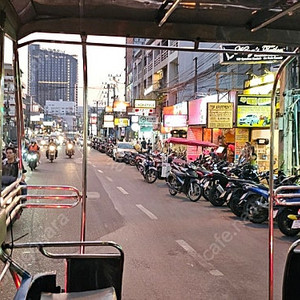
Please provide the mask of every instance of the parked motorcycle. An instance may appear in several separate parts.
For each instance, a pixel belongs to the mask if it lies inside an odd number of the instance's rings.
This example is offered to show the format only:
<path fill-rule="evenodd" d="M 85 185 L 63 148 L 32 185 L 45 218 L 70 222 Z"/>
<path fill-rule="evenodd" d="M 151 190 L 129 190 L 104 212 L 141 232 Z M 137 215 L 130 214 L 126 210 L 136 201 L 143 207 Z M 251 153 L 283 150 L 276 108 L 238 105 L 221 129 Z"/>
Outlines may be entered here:
<path fill-rule="evenodd" d="M 29 167 L 31 170 L 32 172 L 35 168 L 36 169 L 38 162 L 38 154 L 35 152 L 29 152 L 27 155 L 27 163 Z"/>
<path fill-rule="evenodd" d="M 169 193 L 173 196 L 174 196 L 178 193 L 184 193 L 191 201 L 195 202 L 199 200 L 202 194 L 202 189 L 200 183 L 198 179 L 198 175 L 195 169 L 197 168 L 193 167 L 189 167 L 187 168 L 181 168 L 181 171 L 175 170 L 177 169 L 172 168 L 170 173 L 166 180 L 169 188 Z"/>
<path fill-rule="evenodd" d="M 156 168 L 154 167 L 154 163 L 152 159 L 148 156 L 145 159 L 139 169 L 140 172 L 143 176 L 147 183 L 153 183 L 157 180 L 158 176 L 158 172 Z"/>

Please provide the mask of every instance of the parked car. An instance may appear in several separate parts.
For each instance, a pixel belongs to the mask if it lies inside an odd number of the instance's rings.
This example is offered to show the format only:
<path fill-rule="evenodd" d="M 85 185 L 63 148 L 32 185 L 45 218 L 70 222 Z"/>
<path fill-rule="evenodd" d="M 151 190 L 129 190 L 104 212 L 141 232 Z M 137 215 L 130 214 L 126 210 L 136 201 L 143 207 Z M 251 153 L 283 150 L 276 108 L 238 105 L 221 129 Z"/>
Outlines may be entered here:
<path fill-rule="evenodd" d="M 252 114 L 248 114 L 250 115 L 246 115 L 243 119 L 242 117 L 239 121 L 239 125 L 244 125 L 249 124 L 251 127 L 253 124 L 257 124 L 259 123 L 259 119 L 256 115 Z"/>
<path fill-rule="evenodd" d="M 114 146 L 113 151 L 113 159 L 116 161 L 122 161 L 125 155 L 125 152 L 130 152 L 137 153 L 137 152 L 134 148 L 132 144 L 125 142 L 119 142 Z"/>

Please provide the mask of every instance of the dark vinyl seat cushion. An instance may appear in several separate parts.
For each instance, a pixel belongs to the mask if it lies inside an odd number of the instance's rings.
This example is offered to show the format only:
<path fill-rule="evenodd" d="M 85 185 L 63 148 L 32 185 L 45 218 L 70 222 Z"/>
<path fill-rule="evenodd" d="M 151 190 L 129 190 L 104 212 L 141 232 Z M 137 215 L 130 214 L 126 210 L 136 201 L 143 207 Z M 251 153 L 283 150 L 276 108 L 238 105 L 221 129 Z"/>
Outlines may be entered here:
<path fill-rule="evenodd" d="M 112 287 L 108 288 L 95 290 L 79 292 L 63 293 L 42 293 L 40 300 L 66 300 L 70 299 L 83 300 L 117 300 L 117 295 L 116 297 L 115 289 Z"/>

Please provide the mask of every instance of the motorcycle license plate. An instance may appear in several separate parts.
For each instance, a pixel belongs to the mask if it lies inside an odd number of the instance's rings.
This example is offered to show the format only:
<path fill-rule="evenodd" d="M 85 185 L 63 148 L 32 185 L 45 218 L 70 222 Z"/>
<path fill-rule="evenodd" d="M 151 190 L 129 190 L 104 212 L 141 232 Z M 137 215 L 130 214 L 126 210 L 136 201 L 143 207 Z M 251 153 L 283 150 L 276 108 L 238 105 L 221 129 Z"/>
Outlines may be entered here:
<path fill-rule="evenodd" d="M 229 201 L 232 195 L 232 191 L 231 193 L 229 193 L 227 197 L 227 201 Z"/>
<path fill-rule="evenodd" d="M 294 220 L 291 228 L 294 229 L 299 229 L 300 227 L 300 220 L 295 220 L 295 222 Z"/>

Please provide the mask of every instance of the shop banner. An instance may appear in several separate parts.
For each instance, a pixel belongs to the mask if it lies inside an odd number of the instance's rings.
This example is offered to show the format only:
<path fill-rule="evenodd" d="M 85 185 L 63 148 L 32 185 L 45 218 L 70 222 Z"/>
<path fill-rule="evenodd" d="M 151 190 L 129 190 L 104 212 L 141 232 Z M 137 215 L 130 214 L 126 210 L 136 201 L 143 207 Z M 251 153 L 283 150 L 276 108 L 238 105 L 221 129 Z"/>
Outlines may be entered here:
<path fill-rule="evenodd" d="M 268 95 L 238 95 L 237 117 L 237 121 L 236 123 L 237 127 L 270 127 L 271 109 L 270 105 L 271 101 L 271 97 Z"/>
<path fill-rule="evenodd" d="M 233 126 L 233 103 L 208 103 L 208 116 L 207 127 L 210 128 L 218 128 L 222 129 L 227 128 L 232 128 Z"/>
<path fill-rule="evenodd" d="M 197 99 L 189 102 L 189 119 L 188 121 L 189 125 L 205 125 L 207 121 L 207 115 L 206 108 L 207 110 L 206 103 L 208 102 L 203 99 Z"/>
<path fill-rule="evenodd" d="M 186 127 L 187 125 L 187 115 L 164 115 L 164 127 Z"/>

